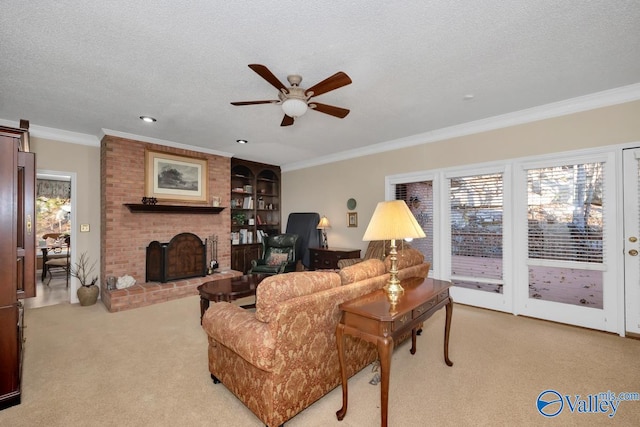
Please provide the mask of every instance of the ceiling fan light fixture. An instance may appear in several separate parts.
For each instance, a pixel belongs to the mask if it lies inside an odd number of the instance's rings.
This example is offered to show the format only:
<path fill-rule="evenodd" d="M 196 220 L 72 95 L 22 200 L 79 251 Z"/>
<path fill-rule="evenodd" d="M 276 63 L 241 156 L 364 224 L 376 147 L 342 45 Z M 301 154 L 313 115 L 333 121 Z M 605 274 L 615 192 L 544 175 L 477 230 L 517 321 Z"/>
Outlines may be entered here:
<path fill-rule="evenodd" d="M 293 98 L 288 99 L 284 100 L 281 106 L 285 114 L 290 117 L 296 118 L 301 116 L 305 114 L 308 108 L 308 106 L 306 102 L 302 100 Z"/>

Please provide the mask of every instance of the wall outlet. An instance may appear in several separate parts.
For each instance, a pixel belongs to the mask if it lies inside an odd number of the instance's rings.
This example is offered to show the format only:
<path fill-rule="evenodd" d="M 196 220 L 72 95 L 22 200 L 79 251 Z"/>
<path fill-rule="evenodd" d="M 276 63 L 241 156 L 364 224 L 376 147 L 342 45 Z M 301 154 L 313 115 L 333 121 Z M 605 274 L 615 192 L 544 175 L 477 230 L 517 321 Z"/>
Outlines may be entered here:
<path fill-rule="evenodd" d="M 81 224 L 80 227 L 80 232 L 89 232 L 90 230 L 90 225 L 88 224 Z"/>

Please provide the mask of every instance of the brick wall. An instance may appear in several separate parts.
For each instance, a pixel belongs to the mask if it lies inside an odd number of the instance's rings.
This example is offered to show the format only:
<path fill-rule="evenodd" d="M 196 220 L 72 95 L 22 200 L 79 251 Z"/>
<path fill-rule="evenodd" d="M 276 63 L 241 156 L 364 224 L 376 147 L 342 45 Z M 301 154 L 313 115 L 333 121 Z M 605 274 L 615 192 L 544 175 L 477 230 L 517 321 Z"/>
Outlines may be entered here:
<path fill-rule="evenodd" d="M 218 235 L 218 259 L 221 269 L 228 269 L 230 265 L 230 214 L 227 208 L 217 215 L 190 214 L 132 213 L 122 204 L 127 203 L 141 203 L 141 199 L 145 194 L 145 149 L 181 155 L 208 159 L 208 185 L 209 201 L 213 195 L 221 198 L 221 206 L 229 207 L 230 171 L 230 158 L 181 149 L 168 147 L 106 135 L 101 142 L 101 266 L 100 271 L 104 288 L 108 276 L 120 277 L 126 274 L 133 276 L 139 284 L 145 282 L 145 260 L 146 248 L 151 241 L 167 242 L 178 233 L 189 232 L 196 234 L 203 240 L 211 235 Z M 167 202 L 159 201 L 159 203 L 180 204 Z"/>

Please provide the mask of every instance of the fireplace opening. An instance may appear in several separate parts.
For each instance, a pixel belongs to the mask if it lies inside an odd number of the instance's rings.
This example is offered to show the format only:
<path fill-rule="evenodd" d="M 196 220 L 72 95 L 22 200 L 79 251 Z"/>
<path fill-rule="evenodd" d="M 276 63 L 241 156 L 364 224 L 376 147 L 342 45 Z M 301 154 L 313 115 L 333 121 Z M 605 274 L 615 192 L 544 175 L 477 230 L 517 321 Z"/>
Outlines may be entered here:
<path fill-rule="evenodd" d="M 167 243 L 161 243 L 157 241 L 152 241 L 146 249 L 146 281 L 150 282 L 154 281 L 163 283 L 175 280 L 207 275 L 207 256 L 206 245 L 196 234 L 185 232 L 175 236 Z"/>

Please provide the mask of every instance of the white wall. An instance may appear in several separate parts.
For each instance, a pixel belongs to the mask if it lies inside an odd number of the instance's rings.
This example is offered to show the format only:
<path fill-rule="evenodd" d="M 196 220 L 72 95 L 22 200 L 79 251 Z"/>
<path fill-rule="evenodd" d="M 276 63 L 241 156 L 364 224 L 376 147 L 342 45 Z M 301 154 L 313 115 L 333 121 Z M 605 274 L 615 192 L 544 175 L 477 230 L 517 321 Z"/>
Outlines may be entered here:
<path fill-rule="evenodd" d="M 100 254 L 100 147 L 96 147 L 62 142 L 38 138 L 31 136 L 31 151 L 36 154 L 36 170 L 41 170 L 66 172 L 75 174 L 76 197 L 71 200 L 75 210 L 75 217 L 72 224 L 72 234 L 75 238 L 75 243 L 72 247 L 72 255 L 77 256 L 85 251 L 91 260 L 97 261 L 95 275 L 99 275 Z M 90 232 L 80 232 L 80 224 L 90 224 Z M 72 302 L 78 302 L 74 287 L 71 291 Z M 77 284 L 74 278 L 72 285 Z"/>
<path fill-rule="evenodd" d="M 511 127 L 396 150 L 304 169 L 282 172 L 282 199 L 283 229 L 289 212 L 317 212 L 328 217 L 333 227 L 328 231 L 329 246 L 364 249 L 366 245 L 362 237 L 376 204 L 385 198 L 385 177 L 391 175 L 512 158 L 640 141 L 640 101 L 627 103 Z M 74 226 L 77 236 L 77 254 L 87 250 L 92 259 L 100 259 L 100 148 L 31 137 L 32 151 L 36 152 L 38 169 L 57 170 L 77 173 L 77 217 Z M 347 203 L 348 198 L 357 199 L 358 228 L 347 228 Z M 90 233 L 79 233 L 79 226 L 83 222 L 91 225 Z"/>
<path fill-rule="evenodd" d="M 631 102 L 481 133 L 411 147 L 303 169 L 283 172 L 282 176 L 283 214 L 283 224 L 290 212 L 317 212 L 328 217 L 333 227 L 328 232 L 329 246 L 365 249 L 367 244 L 361 240 L 376 204 L 385 198 L 385 176 L 506 159 L 640 141 L 640 101 Z M 347 228 L 346 223 L 347 208 L 346 203 L 351 196 L 357 200 L 358 228 Z"/>

